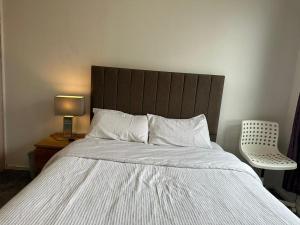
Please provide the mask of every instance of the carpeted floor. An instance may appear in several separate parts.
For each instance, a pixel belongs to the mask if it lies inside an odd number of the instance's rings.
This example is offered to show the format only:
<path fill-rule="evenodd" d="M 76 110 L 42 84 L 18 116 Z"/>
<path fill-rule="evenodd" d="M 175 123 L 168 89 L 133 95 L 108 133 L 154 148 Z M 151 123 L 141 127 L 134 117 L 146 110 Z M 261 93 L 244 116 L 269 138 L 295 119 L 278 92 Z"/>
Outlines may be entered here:
<path fill-rule="evenodd" d="M 28 171 L 26 171 L 4 170 L 6 171 L 0 172 L 0 208 L 5 204 L 15 195 L 27 185 L 31 180 L 30 175 Z"/>

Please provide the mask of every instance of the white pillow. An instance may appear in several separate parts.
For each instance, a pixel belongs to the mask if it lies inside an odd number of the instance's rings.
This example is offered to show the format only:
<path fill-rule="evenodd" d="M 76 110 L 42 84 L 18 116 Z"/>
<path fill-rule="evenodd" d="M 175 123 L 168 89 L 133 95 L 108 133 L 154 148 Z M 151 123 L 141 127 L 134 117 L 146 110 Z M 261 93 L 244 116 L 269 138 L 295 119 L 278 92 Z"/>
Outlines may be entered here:
<path fill-rule="evenodd" d="M 189 119 L 170 119 L 155 115 L 147 114 L 149 123 L 149 144 L 164 145 L 189 146 L 197 146 L 203 148 L 212 148 L 209 133 L 207 122 L 205 117 L 203 114 Z"/>
<path fill-rule="evenodd" d="M 91 125 L 90 130 L 87 136 L 91 137 L 95 137 L 107 139 L 113 139 L 126 141 L 141 142 L 147 143 L 148 137 L 148 121 L 146 116 L 136 116 L 125 113 L 119 111 L 103 109 L 93 109 L 94 115 Z"/>

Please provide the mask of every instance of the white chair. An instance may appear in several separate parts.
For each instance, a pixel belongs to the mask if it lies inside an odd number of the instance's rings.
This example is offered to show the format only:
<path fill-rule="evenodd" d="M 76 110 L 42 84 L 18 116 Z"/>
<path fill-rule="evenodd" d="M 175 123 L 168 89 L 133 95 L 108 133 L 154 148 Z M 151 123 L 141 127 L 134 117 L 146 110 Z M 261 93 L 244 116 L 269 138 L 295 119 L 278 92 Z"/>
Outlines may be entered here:
<path fill-rule="evenodd" d="M 297 168 L 297 163 L 279 152 L 278 145 L 279 127 L 278 123 L 265 121 L 255 120 L 243 120 L 242 123 L 242 127 L 240 141 L 240 152 L 244 158 L 248 161 L 248 163 L 254 167 L 261 169 L 261 178 L 263 183 L 264 173 L 264 169 L 273 170 L 293 170 Z M 281 200 L 282 203 L 291 208 L 292 212 L 296 212 L 296 203 Z"/>
<path fill-rule="evenodd" d="M 280 153 L 278 149 L 278 145 L 279 127 L 278 123 L 265 121 L 253 120 L 243 120 L 242 123 L 242 128 L 240 140 L 240 151 L 242 155 L 248 162 L 248 163 L 254 167 L 262 169 L 262 178 L 264 174 L 264 169 L 273 170 L 293 170 L 297 168 L 297 163 Z"/>

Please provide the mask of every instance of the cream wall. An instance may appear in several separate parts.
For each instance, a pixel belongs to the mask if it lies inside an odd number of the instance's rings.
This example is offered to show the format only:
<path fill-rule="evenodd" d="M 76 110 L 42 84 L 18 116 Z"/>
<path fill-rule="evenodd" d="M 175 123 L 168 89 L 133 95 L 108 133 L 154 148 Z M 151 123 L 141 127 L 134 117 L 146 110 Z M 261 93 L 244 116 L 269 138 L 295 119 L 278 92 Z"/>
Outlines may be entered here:
<path fill-rule="evenodd" d="M 61 129 L 61 119 L 53 115 L 53 96 L 58 93 L 69 94 L 83 94 L 88 96 L 90 92 L 90 68 L 91 64 L 100 65 L 185 72 L 224 74 L 226 78 L 220 121 L 218 141 L 227 150 L 237 154 L 238 150 L 239 123 L 243 119 L 265 119 L 278 121 L 283 125 L 287 107 L 291 83 L 293 78 L 299 39 L 299 16 L 296 10 L 297 0 L 157 0 L 150 1 L 144 0 L 50 0 L 46 1 L 34 0 L 4 0 L 4 32 L 5 62 L 7 162 L 9 167 L 27 167 L 26 153 L 33 149 L 33 144 L 50 133 Z M 87 131 L 89 118 L 79 118 L 77 130 Z"/>

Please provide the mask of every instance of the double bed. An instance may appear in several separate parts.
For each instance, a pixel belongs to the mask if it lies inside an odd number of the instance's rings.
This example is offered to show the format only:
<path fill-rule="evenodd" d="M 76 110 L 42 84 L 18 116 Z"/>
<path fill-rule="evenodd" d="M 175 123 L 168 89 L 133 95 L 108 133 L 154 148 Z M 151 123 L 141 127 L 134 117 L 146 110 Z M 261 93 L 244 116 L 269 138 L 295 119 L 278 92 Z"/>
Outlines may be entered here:
<path fill-rule="evenodd" d="M 43 224 L 114 224 L 118 225 L 135 224 L 139 225 L 148 224 L 252 224 L 300 224 L 299 219 L 265 189 L 256 173 L 247 165 L 230 153 L 226 152 L 214 141 L 211 149 L 192 147 L 165 146 L 88 137 L 74 142 L 58 153 L 47 164 L 41 174 L 0 210 L 0 224 Z M 91 108 L 104 108 L 118 110 L 134 114 L 145 114 L 150 113 L 172 118 L 188 118 L 201 114 L 206 114 L 212 142 L 216 139 L 224 76 L 185 74 L 92 66 Z"/>

